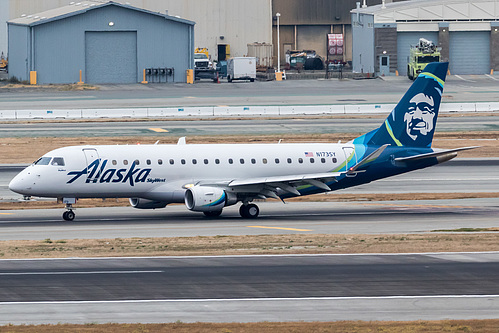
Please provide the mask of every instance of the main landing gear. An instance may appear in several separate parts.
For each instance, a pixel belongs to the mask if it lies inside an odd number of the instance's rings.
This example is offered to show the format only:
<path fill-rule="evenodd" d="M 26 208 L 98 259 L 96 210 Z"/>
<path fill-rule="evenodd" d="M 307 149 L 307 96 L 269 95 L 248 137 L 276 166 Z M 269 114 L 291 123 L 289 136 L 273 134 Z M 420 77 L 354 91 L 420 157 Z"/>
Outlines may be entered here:
<path fill-rule="evenodd" d="M 72 204 L 68 203 L 66 205 L 66 210 L 63 214 L 62 216 L 65 221 L 73 221 L 75 217 L 75 214 L 72 209 Z"/>
<path fill-rule="evenodd" d="M 253 219 L 253 218 L 257 218 L 259 214 L 259 209 L 257 205 L 253 204 L 244 204 L 240 207 L 239 212 L 242 218 Z"/>

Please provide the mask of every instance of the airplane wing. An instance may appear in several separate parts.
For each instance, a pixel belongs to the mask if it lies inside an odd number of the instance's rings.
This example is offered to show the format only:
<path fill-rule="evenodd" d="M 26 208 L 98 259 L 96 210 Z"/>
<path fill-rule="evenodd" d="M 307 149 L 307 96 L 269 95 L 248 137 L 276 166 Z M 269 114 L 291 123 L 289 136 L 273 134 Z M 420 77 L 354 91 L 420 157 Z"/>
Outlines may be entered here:
<path fill-rule="evenodd" d="M 456 153 L 459 151 L 469 150 L 472 149 L 479 148 L 479 146 L 473 146 L 469 147 L 465 147 L 447 150 L 443 150 L 439 149 L 434 151 L 434 152 L 416 155 L 407 157 L 401 157 L 393 159 L 397 162 L 406 162 L 420 160 L 428 158 L 436 157 L 440 157 L 446 155 L 454 153 Z M 457 154 L 454 156 L 450 158 L 454 158 Z"/>
<path fill-rule="evenodd" d="M 337 180 L 335 179 L 346 172 L 331 172 L 329 173 L 319 173 L 294 175 L 278 176 L 235 179 L 227 182 L 217 183 L 206 183 L 202 182 L 197 185 L 204 186 L 210 185 L 221 186 L 226 186 L 232 188 L 241 188 L 239 189 L 256 187 L 250 191 L 252 192 L 256 190 L 257 193 L 266 197 L 270 197 L 280 199 L 276 194 L 278 188 L 284 191 L 297 195 L 302 195 L 296 188 L 296 186 L 305 185 L 312 185 L 322 189 L 325 191 L 331 191 L 331 188 L 325 183 Z"/>

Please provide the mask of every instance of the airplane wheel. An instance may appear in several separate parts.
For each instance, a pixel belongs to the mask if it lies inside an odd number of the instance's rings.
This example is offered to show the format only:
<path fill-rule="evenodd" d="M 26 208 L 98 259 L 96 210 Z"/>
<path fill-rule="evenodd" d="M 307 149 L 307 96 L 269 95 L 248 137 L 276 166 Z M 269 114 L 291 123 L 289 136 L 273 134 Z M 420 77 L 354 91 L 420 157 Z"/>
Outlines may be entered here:
<path fill-rule="evenodd" d="M 216 211 L 207 211 L 203 212 L 206 217 L 217 217 L 221 215 L 222 211 L 223 210 L 220 210 Z"/>
<path fill-rule="evenodd" d="M 71 211 L 67 211 L 63 213 L 63 219 L 67 221 L 73 221 L 75 217 L 75 213 L 74 212 L 70 210 Z"/>
<path fill-rule="evenodd" d="M 259 209 L 257 205 L 253 204 L 248 204 L 250 205 L 242 205 L 239 210 L 241 217 L 250 219 L 253 218 L 257 218 L 259 214 Z"/>

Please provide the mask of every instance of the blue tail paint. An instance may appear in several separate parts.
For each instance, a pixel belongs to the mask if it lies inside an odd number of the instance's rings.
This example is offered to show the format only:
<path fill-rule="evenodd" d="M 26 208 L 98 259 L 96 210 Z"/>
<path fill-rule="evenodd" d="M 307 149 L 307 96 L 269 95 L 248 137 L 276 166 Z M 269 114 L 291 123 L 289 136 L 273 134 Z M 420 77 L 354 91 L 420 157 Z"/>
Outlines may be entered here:
<path fill-rule="evenodd" d="M 362 144 L 370 146 L 380 146 L 385 144 L 389 144 L 393 146 L 400 146 L 424 148 L 430 148 L 436 124 L 446 75 L 448 67 L 448 63 L 430 63 L 425 68 L 412 85 L 385 121 L 381 127 L 362 136 L 353 141 L 357 144 Z"/>

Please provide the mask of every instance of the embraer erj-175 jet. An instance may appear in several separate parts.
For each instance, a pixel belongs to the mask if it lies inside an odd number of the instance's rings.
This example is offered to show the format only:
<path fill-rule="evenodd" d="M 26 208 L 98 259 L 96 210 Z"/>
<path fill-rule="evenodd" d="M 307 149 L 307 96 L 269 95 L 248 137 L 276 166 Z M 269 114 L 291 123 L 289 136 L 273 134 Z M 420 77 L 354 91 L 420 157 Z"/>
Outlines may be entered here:
<path fill-rule="evenodd" d="M 16 176 L 9 184 L 10 189 L 25 196 L 50 197 L 62 199 L 67 208 L 62 217 L 67 221 L 76 218 L 71 206 L 80 198 L 129 198 L 133 207 L 143 209 L 162 208 L 171 203 L 184 203 L 188 209 L 213 217 L 219 216 L 224 208 L 241 202 L 240 215 L 244 218 L 257 218 L 260 209 L 251 201 L 268 198 L 283 199 L 291 197 L 335 190 L 367 183 L 379 179 L 435 165 L 454 158 L 458 151 L 474 148 L 467 147 L 448 150 L 434 149 L 431 146 L 441 100 L 448 63 L 432 63 L 426 67 L 380 127 L 345 144 L 303 143 L 285 144 L 186 144 L 182 137 L 176 145 L 131 145 L 75 146 L 56 149 L 43 156 Z"/>

